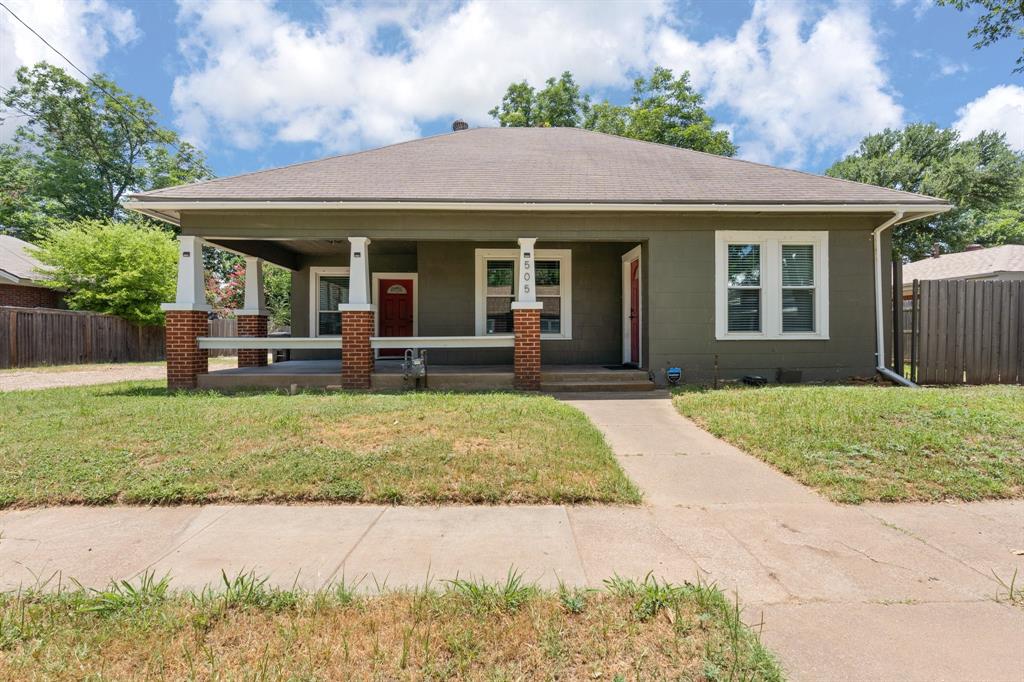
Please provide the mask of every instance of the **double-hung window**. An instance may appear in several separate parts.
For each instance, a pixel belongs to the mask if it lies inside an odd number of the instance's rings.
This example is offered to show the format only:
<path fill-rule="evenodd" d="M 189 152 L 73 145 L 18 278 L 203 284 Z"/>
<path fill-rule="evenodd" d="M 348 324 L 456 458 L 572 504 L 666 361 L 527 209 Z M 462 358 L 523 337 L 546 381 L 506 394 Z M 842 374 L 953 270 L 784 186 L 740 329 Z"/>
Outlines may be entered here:
<path fill-rule="evenodd" d="M 716 338 L 721 339 L 828 339 L 828 233 L 821 231 L 805 232 L 718 231 L 716 235 Z"/>
<path fill-rule="evenodd" d="M 516 299 L 519 258 L 519 249 L 476 249 L 476 335 L 509 334 L 514 332 L 512 304 Z M 571 339 L 571 250 L 539 250 L 534 252 L 534 281 L 536 300 L 543 305 L 541 312 L 541 337 L 547 339 Z"/>
<path fill-rule="evenodd" d="M 341 315 L 339 305 L 349 302 L 349 268 L 318 267 L 311 269 L 310 306 L 311 315 L 310 324 L 311 336 L 341 336 Z"/>

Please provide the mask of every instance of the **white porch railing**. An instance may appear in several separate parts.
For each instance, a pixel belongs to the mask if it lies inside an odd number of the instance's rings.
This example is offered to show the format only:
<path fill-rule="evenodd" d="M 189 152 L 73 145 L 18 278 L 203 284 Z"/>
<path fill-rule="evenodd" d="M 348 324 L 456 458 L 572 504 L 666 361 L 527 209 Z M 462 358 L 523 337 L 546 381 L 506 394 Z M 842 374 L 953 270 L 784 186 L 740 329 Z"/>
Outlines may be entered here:
<path fill-rule="evenodd" d="M 472 336 L 398 337 L 371 337 L 370 344 L 373 349 L 390 349 L 499 348 L 514 347 L 514 334 L 504 335 Z M 339 349 L 343 346 L 341 338 L 335 337 L 197 337 L 199 349 L 262 349 L 273 350 L 296 349 Z"/>
<path fill-rule="evenodd" d="M 295 349 L 341 349 L 341 338 L 305 337 L 198 337 L 197 340 L 199 348 L 212 349 L 265 349 L 272 350 Z"/>

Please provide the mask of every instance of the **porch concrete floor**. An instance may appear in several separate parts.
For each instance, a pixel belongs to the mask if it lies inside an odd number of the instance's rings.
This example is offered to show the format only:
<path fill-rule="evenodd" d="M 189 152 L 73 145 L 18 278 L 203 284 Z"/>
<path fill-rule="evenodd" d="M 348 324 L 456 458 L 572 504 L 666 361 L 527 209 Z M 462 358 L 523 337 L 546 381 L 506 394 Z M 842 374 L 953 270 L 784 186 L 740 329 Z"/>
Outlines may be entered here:
<path fill-rule="evenodd" d="M 705 433 L 676 413 L 664 391 L 639 397 L 593 396 L 565 398 L 588 415 L 605 434 L 625 469 L 646 492 L 646 506 L 503 506 L 388 507 L 353 505 L 55 508 L 0 512 L 0 588 L 34 585 L 57 572 L 97 587 L 111 578 L 130 578 L 148 569 L 171 574 L 177 587 L 197 587 L 218 581 L 221 573 L 253 569 L 281 586 L 319 587 L 344 577 L 372 591 L 375 585 L 414 586 L 459 575 L 501 580 L 512 566 L 549 588 L 565 583 L 596 586 L 614 574 L 641 578 L 649 572 L 672 581 L 703 579 L 740 594 L 746 623 L 757 624 L 792 679 L 894 680 L 1020 680 L 1024 663 L 1024 610 L 996 600 L 1002 589 L 994 575 L 1008 581 L 1015 570 L 1024 571 L 1024 501 L 981 503 L 837 506 L 755 459 Z"/>
<path fill-rule="evenodd" d="M 293 360 L 269 364 L 263 367 L 252 367 L 211 370 L 211 374 L 234 376 L 257 375 L 325 374 L 340 375 L 341 369 L 341 359 L 330 360 Z M 447 374 L 490 374 L 513 373 L 513 365 L 458 365 L 430 364 L 428 359 L 428 369 L 430 373 Z M 618 371 L 602 365 L 547 365 L 542 366 L 543 372 L 576 373 L 614 372 Z M 376 359 L 374 372 L 381 374 L 402 374 L 402 358 Z"/>

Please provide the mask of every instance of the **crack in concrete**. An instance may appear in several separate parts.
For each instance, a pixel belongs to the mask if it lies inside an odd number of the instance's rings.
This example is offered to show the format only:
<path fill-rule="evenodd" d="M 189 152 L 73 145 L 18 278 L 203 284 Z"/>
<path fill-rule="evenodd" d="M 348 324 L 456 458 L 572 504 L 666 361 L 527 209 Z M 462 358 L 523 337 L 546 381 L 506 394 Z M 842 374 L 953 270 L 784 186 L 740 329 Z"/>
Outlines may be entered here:
<path fill-rule="evenodd" d="M 380 512 L 368 525 L 345 554 L 338 564 L 328 576 L 322 585 L 325 588 L 329 586 L 337 574 L 342 568 L 348 559 L 367 536 L 386 512 L 388 508 L 383 508 Z M 429 574 L 429 566 L 428 568 L 428 576 Z"/>

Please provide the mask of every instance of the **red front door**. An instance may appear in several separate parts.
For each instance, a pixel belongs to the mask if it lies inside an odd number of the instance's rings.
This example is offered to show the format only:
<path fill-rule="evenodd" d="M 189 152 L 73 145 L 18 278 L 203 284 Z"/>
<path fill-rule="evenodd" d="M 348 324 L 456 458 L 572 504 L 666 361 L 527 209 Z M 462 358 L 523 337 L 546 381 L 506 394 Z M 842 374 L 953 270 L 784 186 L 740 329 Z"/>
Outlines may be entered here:
<path fill-rule="evenodd" d="M 379 324 L 379 335 L 383 337 L 410 337 L 414 335 L 414 279 L 379 279 L 378 302 Z M 380 356 L 401 356 L 405 352 L 400 349 L 381 349 Z"/>
<path fill-rule="evenodd" d="M 630 363 L 639 366 L 640 360 L 640 299 L 639 258 L 630 262 Z"/>

